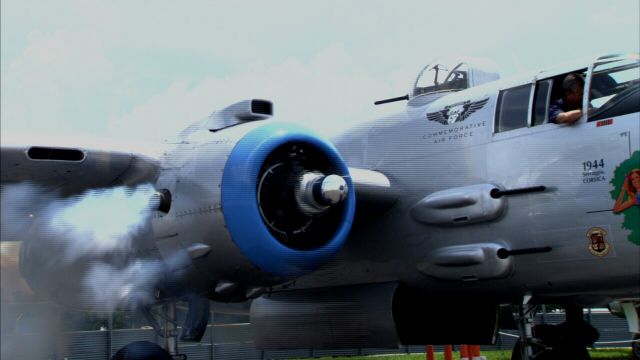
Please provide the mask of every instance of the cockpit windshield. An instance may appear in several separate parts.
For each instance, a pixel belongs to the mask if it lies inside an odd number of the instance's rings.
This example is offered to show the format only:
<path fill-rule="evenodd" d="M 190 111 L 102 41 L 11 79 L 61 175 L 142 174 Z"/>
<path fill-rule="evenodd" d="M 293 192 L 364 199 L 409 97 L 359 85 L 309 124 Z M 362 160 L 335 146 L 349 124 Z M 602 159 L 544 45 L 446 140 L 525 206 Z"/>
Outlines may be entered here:
<path fill-rule="evenodd" d="M 629 113 L 634 113 L 640 111 L 640 62 L 637 57 L 627 59 L 603 62 L 601 64 L 597 64 L 594 68 L 589 91 L 590 121 L 617 116 Z"/>
<path fill-rule="evenodd" d="M 456 91 L 466 89 L 469 85 L 469 69 L 467 63 L 450 64 L 436 63 L 425 67 L 419 75 L 415 83 L 412 95 L 414 97 L 424 94 L 445 91 Z"/>

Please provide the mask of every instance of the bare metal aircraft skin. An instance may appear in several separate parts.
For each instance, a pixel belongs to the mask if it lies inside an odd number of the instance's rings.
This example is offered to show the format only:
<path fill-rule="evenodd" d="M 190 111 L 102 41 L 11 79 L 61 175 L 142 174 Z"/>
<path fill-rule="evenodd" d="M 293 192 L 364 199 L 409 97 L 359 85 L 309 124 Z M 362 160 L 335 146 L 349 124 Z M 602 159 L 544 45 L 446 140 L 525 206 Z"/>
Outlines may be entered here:
<path fill-rule="evenodd" d="M 137 307 L 186 299 L 195 310 L 204 298 L 222 302 L 253 300 L 251 315 L 256 345 L 265 348 L 324 348 L 445 343 L 489 343 L 496 338 L 498 305 L 562 304 L 603 305 L 616 301 L 631 320 L 640 299 L 640 87 L 637 55 L 613 55 L 506 80 L 479 65 L 463 61 L 453 65 L 431 64 L 421 72 L 408 99 L 406 112 L 357 126 L 329 142 L 300 126 L 271 121 L 272 103 L 256 99 L 236 103 L 185 129 L 160 159 L 129 152 L 44 144 L 11 145 L 2 147 L 2 182 L 4 187 L 27 181 L 62 197 L 73 197 L 92 189 L 153 184 L 154 194 L 149 197 L 154 212 L 125 253 L 102 255 L 101 260 L 128 264 L 140 259 L 157 261 L 163 270 L 143 287 L 154 296 L 135 298 Z M 70 306 L 90 308 L 101 300 L 91 299 L 82 285 L 92 259 L 89 255 L 66 262 L 48 261 L 58 245 L 38 241 L 42 225 L 37 218 L 14 237 L 23 241 L 20 270 L 33 289 Z M 569 73 L 584 76 L 583 117 L 569 126 L 549 122 L 549 105 L 562 96 L 562 81 Z M 192 310 L 183 339 L 200 340 L 203 311 Z M 523 314 L 519 323 L 525 345 L 529 343 Z M 128 291 L 120 297 L 119 306 L 132 306 Z M 638 332 L 637 316 L 629 322 L 630 330 Z M 476 320 L 462 329 L 451 324 Z M 433 326 L 416 331 L 426 321 Z"/>

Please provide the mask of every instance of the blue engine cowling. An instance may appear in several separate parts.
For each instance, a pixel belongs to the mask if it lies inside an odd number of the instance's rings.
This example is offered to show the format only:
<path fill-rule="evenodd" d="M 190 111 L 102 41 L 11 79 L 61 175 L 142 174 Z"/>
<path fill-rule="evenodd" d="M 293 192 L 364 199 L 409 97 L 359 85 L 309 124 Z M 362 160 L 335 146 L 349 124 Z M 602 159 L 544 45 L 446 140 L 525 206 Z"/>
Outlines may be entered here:
<path fill-rule="evenodd" d="M 333 145 L 303 127 L 290 124 L 272 123 L 255 128 L 240 139 L 231 152 L 224 169 L 221 198 L 225 222 L 232 239 L 244 255 L 255 265 L 267 272 L 277 276 L 292 277 L 300 276 L 316 269 L 331 258 L 341 247 L 345 241 L 352 224 L 355 210 L 355 194 L 347 166 Z M 346 182 L 348 193 L 343 201 L 318 214 L 307 214 L 296 205 L 296 186 L 305 173 L 340 175 Z"/>

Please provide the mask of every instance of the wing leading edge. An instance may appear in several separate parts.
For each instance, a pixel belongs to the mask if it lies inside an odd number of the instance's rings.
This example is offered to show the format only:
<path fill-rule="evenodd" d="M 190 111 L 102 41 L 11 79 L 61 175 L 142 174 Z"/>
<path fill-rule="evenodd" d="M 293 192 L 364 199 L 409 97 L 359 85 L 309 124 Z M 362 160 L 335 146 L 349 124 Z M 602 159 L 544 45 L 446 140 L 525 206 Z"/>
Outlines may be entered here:
<path fill-rule="evenodd" d="M 65 196 L 77 194 L 89 189 L 117 186 L 129 186 L 145 183 L 154 182 L 158 175 L 160 167 L 159 161 L 146 155 L 131 152 L 73 147 L 20 145 L 2 146 L 0 153 L 0 183 L 4 186 L 10 184 L 22 182 L 29 182 L 50 189 L 55 189 Z"/>

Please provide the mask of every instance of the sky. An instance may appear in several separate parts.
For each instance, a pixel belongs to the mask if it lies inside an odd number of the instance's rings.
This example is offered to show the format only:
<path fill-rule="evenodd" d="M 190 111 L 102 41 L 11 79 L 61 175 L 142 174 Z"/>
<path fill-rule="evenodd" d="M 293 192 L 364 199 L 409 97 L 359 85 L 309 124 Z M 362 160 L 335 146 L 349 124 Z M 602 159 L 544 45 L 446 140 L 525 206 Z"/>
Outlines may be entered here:
<path fill-rule="evenodd" d="M 408 94 L 420 69 L 438 57 L 464 55 L 490 59 L 498 65 L 503 77 L 603 53 L 640 51 L 640 4 L 639 0 L 601 1 L 293 1 L 132 1 L 64 0 L 57 1 L 3 0 L 0 4 L 1 73 L 0 118 L 2 143 L 17 138 L 56 138 L 74 146 L 74 141 L 97 138 L 127 143 L 162 142 L 190 124 L 235 101 L 258 97 L 274 101 L 274 119 L 305 124 L 324 134 L 333 135 L 357 123 L 405 110 L 403 102 L 374 107 L 373 101 Z"/>

